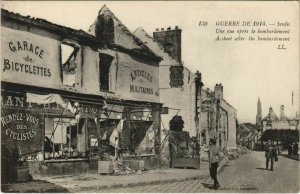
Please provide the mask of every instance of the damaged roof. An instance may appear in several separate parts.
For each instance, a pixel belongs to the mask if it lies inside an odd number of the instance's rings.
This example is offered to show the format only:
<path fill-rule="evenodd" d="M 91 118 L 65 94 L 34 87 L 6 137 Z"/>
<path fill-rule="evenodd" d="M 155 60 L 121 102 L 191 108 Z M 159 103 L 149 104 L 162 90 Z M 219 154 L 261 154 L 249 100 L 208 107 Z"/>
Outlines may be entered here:
<path fill-rule="evenodd" d="M 140 55 L 154 59 L 157 61 L 161 61 L 161 57 L 158 56 L 153 52 L 147 46 L 143 44 L 143 42 L 133 35 L 113 14 L 106 6 L 103 6 L 100 11 L 99 14 L 105 13 L 111 16 L 117 22 L 117 26 L 119 26 L 124 36 L 129 38 L 137 46 L 134 48 L 128 48 L 128 42 L 125 44 L 111 44 L 98 38 L 90 31 L 89 33 L 82 30 L 82 29 L 78 30 L 50 22 L 44 19 L 34 17 L 30 16 L 24 16 L 18 13 L 15 13 L 5 9 L 1 8 L 1 20 L 8 19 L 15 20 L 21 22 L 26 23 L 26 25 L 30 25 L 37 26 L 44 29 L 59 35 L 64 36 L 69 38 L 71 37 L 80 43 L 90 45 L 99 48 L 110 48 L 115 50 L 119 50 L 126 53 L 130 53 L 136 55 Z"/>
<path fill-rule="evenodd" d="M 154 53 L 147 45 L 132 33 L 129 30 L 111 11 L 105 4 L 100 10 L 96 19 L 94 23 L 90 26 L 89 33 L 98 38 L 98 40 L 103 41 L 110 47 L 114 47 L 124 49 L 133 53 L 145 55 L 149 57 L 155 58 L 157 60 L 162 60 L 162 58 Z"/>
<path fill-rule="evenodd" d="M 30 16 L 24 16 L 17 13 L 11 12 L 5 9 L 1 9 L 1 19 L 3 22 L 4 18 L 8 19 L 7 18 L 15 20 L 26 23 L 28 26 L 28 24 L 35 25 L 50 31 L 61 35 L 66 36 L 72 37 L 76 39 L 80 42 L 86 42 L 84 43 L 100 46 L 101 44 L 95 37 L 80 29 L 81 30 L 76 30 L 68 27 L 56 24 L 48 21 L 44 19 L 32 17 Z"/>

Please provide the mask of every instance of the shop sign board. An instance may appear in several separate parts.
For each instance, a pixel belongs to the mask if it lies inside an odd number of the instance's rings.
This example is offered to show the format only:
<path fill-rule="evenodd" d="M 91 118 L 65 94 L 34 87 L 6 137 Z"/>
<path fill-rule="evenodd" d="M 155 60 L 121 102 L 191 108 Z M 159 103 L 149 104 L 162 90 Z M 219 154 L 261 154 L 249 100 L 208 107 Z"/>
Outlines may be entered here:
<path fill-rule="evenodd" d="M 170 87 L 174 87 L 174 88 L 178 87 L 182 87 L 184 83 L 183 80 L 184 77 L 183 70 L 184 69 L 183 66 L 172 66 L 169 68 L 170 72 Z"/>
<path fill-rule="evenodd" d="M 67 109 L 63 111 L 63 108 L 59 105 L 55 103 L 44 104 L 40 105 L 35 103 L 27 102 L 26 96 L 25 94 L 2 91 L 1 94 L 1 108 L 8 109 L 16 109 L 14 110 L 21 109 L 31 111 L 39 112 L 39 114 L 45 114 L 49 113 L 54 114 L 58 114 L 58 115 L 62 114 L 62 110 L 64 115 L 74 116 L 74 114 L 67 110 Z M 100 117 L 104 111 L 101 105 L 95 105 L 95 104 L 79 102 L 79 110 L 81 117 Z M 108 104 L 107 111 L 107 112 L 114 111 L 110 113 L 110 118 L 115 118 L 120 119 L 122 117 L 123 107 L 121 106 L 114 105 Z M 70 99 L 66 99 L 64 100 L 68 100 Z M 120 118 L 116 118 L 119 116 Z"/>
<path fill-rule="evenodd" d="M 43 120 L 42 115 L 35 112 L 21 109 L 5 109 L 1 108 L 1 143 L 4 148 L 5 149 L 12 153 L 16 153 L 20 155 L 28 154 L 37 152 L 42 150 L 43 146 Z"/>
<path fill-rule="evenodd" d="M 131 64 L 121 63 L 118 68 L 117 82 L 118 88 L 117 93 L 123 98 L 134 100 L 142 101 L 159 102 L 159 68 L 157 67 L 133 61 Z"/>
<path fill-rule="evenodd" d="M 17 30 L 4 27 L 1 27 L 1 74 L 1 81 L 7 81 L 9 82 L 25 84 L 37 86 L 58 88 L 61 81 L 60 76 L 60 54 L 59 50 L 60 46 L 60 42 L 50 38 L 44 37 L 25 31 Z"/>

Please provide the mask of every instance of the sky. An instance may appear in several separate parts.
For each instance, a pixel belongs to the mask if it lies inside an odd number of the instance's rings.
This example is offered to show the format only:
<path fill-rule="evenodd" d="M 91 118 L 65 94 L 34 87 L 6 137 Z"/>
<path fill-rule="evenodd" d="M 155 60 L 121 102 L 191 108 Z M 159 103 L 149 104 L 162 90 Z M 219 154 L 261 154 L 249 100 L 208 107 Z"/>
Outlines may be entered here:
<path fill-rule="evenodd" d="M 294 117 L 299 109 L 299 7 L 298 1 L 279 1 L 275 2 L 265 1 L 242 2 L 238 1 L 189 1 L 185 2 L 175 1 L 142 1 L 112 1 L 108 2 L 102 1 L 50 1 L 1 1 L 1 7 L 23 15 L 46 19 L 51 22 L 77 29 L 88 30 L 90 26 L 94 22 L 101 7 L 106 4 L 119 20 L 132 32 L 139 27 L 143 27 L 150 35 L 157 29 L 178 26 L 182 31 L 182 58 L 185 66 L 195 73 L 198 69 L 202 74 L 202 79 L 205 88 L 213 90 L 215 83 L 222 83 L 224 90 L 224 97 L 237 111 L 237 117 L 240 123 L 247 122 L 255 123 L 258 96 L 262 104 L 262 111 L 263 117 L 267 115 L 271 105 L 276 114 L 280 117 L 280 105 L 284 105 L 286 116 Z M 268 24 L 280 22 L 289 22 L 290 26 L 283 28 L 290 30 L 290 41 L 285 43 L 286 50 L 277 49 L 278 43 L 272 42 L 252 42 L 246 41 L 242 42 L 226 41 L 216 42 L 216 28 L 226 29 L 231 27 L 216 26 L 217 21 L 264 21 Z M 199 21 L 208 21 L 208 26 L 199 26 Z M 293 106 L 292 103 L 292 90 L 294 94 Z M 242 30 L 251 28 L 237 27 Z"/>

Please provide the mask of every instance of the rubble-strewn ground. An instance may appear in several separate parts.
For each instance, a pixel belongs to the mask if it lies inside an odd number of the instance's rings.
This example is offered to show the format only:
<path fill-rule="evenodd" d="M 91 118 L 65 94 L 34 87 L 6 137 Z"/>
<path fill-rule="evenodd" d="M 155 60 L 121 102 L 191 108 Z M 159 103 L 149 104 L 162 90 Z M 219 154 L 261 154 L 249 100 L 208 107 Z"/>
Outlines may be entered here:
<path fill-rule="evenodd" d="M 208 163 L 202 162 L 199 170 L 193 169 L 177 169 L 179 168 L 161 169 L 144 171 L 141 173 L 130 174 L 124 175 L 106 175 L 92 174 L 70 175 L 59 176 L 43 177 L 38 177 L 39 180 L 35 180 L 30 182 L 22 183 L 18 183 L 7 185 L 2 185 L 2 191 L 5 192 L 70 192 L 82 192 L 92 190 L 101 190 L 111 188 L 116 188 L 140 185 L 156 184 L 166 182 L 175 182 L 180 180 L 184 180 L 197 179 L 209 176 Z M 220 167 L 224 166 L 227 161 L 223 160 L 221 163 Z"/>
<path fill-rule="evenodd" d="M 299 162 L 286 157 L 279 156 L 279 160 L 274 167 L 274 171 L 266 170 L 265 167 L 265 161 L 264 152 L 260 152 L 252 151 L 251 154 L 246 154 L 239 157 L 238 159 L 229 161 L 218 175 L 219 182 L 221 183 L 221 187 L 217 190 L 211 189 L 213 182 L 210 178 L 171 182 L 149 185 L 113 189 L 91 190 L 88 192 L 115 193 L 170 193 L 247 193 L 299 193 Z"/>
<path fill-rule="evenodd" d="M 99 191 L 104 191 L 108 189 L 112 189 L 128 187 L 143 186 L 151 184 L 152 185 L 186 181 L 189 180 L 197 180 L 199 183 L 199 180 L 209 176 L 209 166 L 207 162 L 201 160 L 200 168 L 199 170 L 193 169 L 177 169 L 179 168 L 162 169 L 143 171 L 131 172 L 130 169 L 126 171 L 119 172 L 119 175 L 111 175 L 89 174 L 72 175 L 68 175 L 45 177 L 36 177 L 34 181 L 23 183 L 18 183 L 6 185 L 2 185 L 2 191 L 5 192 L 72 192 Z M 228 153 L 225 153 L 222 162 L 220 163 L 219 170 L 227 163 L 227 159 Z M 247 150 L 242 152 L 240 151 L 232 151 L 240 155 L 242 153 L 249 153 L 249 151 Z M 236 160 L 237 157 L 231 158 Z M 178 192 L 175 189 L 174 192 Z"/>

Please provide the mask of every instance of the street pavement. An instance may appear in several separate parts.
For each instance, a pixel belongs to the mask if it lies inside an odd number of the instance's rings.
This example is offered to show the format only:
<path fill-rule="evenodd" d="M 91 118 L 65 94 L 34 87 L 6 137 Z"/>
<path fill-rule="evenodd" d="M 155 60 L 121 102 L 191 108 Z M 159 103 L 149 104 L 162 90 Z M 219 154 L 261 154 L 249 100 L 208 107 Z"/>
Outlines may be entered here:
<path fill-rule="evenodd" d="M 137 174 L 117 176 L 104 176 L 96 174 L 86 174 L 52 177 L 41 177 L 30 182 L 9 184 L 1 186 L 2 192 L 25 193 L 51 193 L 56 192 L 65 193 L 69 192 L 100 193 L 209 193 L 213 192 L 228 193 L 262 193 L 266 192 L 271 193 L 299 193 L 299 161 L 285 157 L 279 156 L 279 161 L 275 164 L 274 171 L 266 170 L 265 163 L 264 152 L 256 152 L 252 151 L 251 154 L 245 154 L 234 160 L 228 162 L 222 161 L 218 177 L 221 187 L 217 190 L 212 190 L 212 185 L 213 181 L 209 178 L 208 167 L 207 163 L 202 163 L 199 170 L 189 169 L 159 169 L 146 171 L 141 174 Z"/>
<path fill-rule="evenodd" d="M 239 193 L 243 192 L 250 193 L 299 193 L 299 161 L 279 156 L 279 161 L 275 163 L 274 171 L 266 170 L 265 167 L 265 163 L 264 152 L 256 152 L 254 151 L 250 154 L 246 154 L 235 160 L 231 161 L 225 165 L 219 174 L 218 177 L 221 187 L 217 190 L 211 189 L 213 181 L 209 178 L 165 183 L 149 185 L 121 188 L 97 190 L 91 190 L 88 192 L 107 193 L 161 193 L 208 193 L 212 192 L 214 193 L 218 192 L 223 193 Z"/>
<path fill-rule="evenodd" d="M 201 162 L 200 169 L 167 168 L 163 168 L 143 171 L 143 172 L 125 175 L 102 175 L 95 173 L 86 173 L 74 175 L 41 176 L 35 175 L 34 180 L 27 182 L 7 184 L 1 185 L 2 190 L 3 192 L 18 193 L 50 193 L 57 192 L 62 193 L 71 192 L 75 193 L 82 192 L 88 192 L 92 190 L 100 191 L 104 189 L 111 189 L 132 187 L 135 186 L 165 183 L 169 182 L 169 183 L 181 181 L 186 180 L 192 180 L 201 179 L 209 176 L 208 169 L 208 162 Z M 218 170 L 222 169 L 223 166 L 227 164 L 227 160 L 222 160 L 219 166 Z"/>

